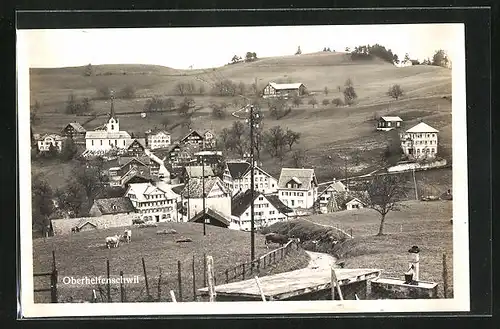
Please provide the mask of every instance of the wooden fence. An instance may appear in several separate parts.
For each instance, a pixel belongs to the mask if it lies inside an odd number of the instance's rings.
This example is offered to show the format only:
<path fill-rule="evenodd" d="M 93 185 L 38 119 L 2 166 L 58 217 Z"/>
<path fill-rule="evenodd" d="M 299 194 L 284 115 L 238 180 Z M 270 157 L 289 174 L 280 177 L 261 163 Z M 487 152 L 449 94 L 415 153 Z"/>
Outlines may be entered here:
<path fill-rule="evenodd" d="M 58 274 L 56 266 L 55 256 L 55 252 L 53 250 L 52 253 L 52 261 L 53 259 L 52 269 L 50 272 L 34 273 L 33 276 L 34 278 L 39 277 L 49 277 L 50 279 L 50 287 L 48 288 L 35 288 L 33 293 L 50 292 L 50 297 L 51 303 L 57 303 L 58 301 L 57 284 L 58 278 Z"/>

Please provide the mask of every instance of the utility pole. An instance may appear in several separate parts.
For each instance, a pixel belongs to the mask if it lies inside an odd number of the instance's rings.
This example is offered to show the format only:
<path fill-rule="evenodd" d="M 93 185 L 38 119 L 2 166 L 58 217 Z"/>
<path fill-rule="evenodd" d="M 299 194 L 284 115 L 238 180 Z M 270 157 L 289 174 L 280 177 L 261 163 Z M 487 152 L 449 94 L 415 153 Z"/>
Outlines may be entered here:
<path fill-rule="evenodd" d="M 254 172 L 254 137 L 253 133 L 254 123 L 254 112 L 253 114 L 254 107 L 252 104 L 250 107 L 250 137 L 251 159 L 251 216 L 251 260 L 253 261 L 255 258 L 255 234 L 254 211 L 254 191 L 255 187 Z M 257 84 L 257 78 L 256 81 Z M 256 89 L 257 91 L 257 86 Z"/>
<path fill-rule="evenodd" d="M 205 192 L 205 173 L 204 166 L 205 168 L 204 158 L 202 154 L 202 187 L 203 205 L 203 217 L 202 215 L 203 221 L 203 234 L 205 237 L 206 233 L 206 215 Z"/>
<path fill-rule="evenodd" d="M 416 199 L 414 200 L 419 200 L 418 196 L 418 192 L 415 173 L 415 169 L 414 167 L 412 171 L 413 175 L 414 186 L 415 192 L 415 197 Z"/>
<path fill-rule="evenodd" d="M 190 167 L 189 173 L 186 177 L 187 179 L 185 183 L 185 185 L 187 188 L 188 195 L 187 206 L 187 221 L 189 221 L 190 217 L 190 183 L 191 165 L 191 161 L 189 164 L 189 169 Z"/>

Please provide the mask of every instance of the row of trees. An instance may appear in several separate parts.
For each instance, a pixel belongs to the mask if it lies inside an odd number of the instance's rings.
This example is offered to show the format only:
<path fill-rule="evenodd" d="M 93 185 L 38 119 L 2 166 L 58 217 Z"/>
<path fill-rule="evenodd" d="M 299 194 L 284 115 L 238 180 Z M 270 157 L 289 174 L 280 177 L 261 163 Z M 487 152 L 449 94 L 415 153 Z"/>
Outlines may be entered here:
<path fill-rule="evenodd" d="M 136 97 L 136 88 L 131 85 L 126 85 L 117 92 L 117 93 L 113 95 L 118 98 L 127 99 L 132 99 Z M 96 88 L 96 94 L 94 98 L 97 99 L 106 100 L 110 98 L 113 92 L 108 86 L 101 86 Z"/>
<path fill-rule="evenodd" d="M 144 106 L 144 111 L 147 112 L 152 112 L 166 110 L 172 110 L 175 106 L 175 100 L 172 98 L 163 98 L 156 96 L 153 97 L 147 100 Z"/>
<path fill-rule="evenodd" d="M 397 55 L 393 53 L 391 49 L 387 49 L 383 46 L 379 44 L 373 45 L 364 45 L 355 47 L 353 51 L 350 52 L 351 58 L 353 60 L 371 59 L 377 57 L 383 60 L 392 64 L 396 64 L 400 62 Z M 346 51 L 349 51 L 349 48 L 346 48 Z"/>
<path fill-rule="evenodd" d="M 230 63 L 228 64 L 234 64 L 242 62 L 251 62 L 257 60 L 257 54 L 254 52 L 246 52 L 244 60 L 241 56 L 235 55 L 233 56 Z"/>
<path fill-rule="evenodd" d="M 180 82 L 175 85 L 174 89 L 174 93 L 177 95 L 181 96 L 192 95 L 204 95 L 206 91 L 204 84 L 197 85 L 193 82 Z"/>
<path fill-rule="evenodd" d="M 68 98 L 65 105 L 65 113 L 68 114 L 77 114 L 75 115 L 92 112 L 93 108 L 91 101 L 88 97 L 83 97 L 81 100 L 77 99 L 75 95 L 71 93 L 68 97 Z"/>

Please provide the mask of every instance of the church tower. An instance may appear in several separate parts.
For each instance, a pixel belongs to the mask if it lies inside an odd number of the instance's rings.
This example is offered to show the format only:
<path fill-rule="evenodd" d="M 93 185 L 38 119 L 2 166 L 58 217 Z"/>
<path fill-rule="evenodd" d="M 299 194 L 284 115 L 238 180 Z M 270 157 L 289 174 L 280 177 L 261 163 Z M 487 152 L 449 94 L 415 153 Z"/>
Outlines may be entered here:
<path fill-rule="evenodd" d="M 107 131 L 110 132 L 118 132 L 119 130 L 119 121 L 116 116 L 114 109 L 114 96 L 112 91 L 111 93 L 111 103 L 110 114 L 109 119 L 107 125 Z"/>

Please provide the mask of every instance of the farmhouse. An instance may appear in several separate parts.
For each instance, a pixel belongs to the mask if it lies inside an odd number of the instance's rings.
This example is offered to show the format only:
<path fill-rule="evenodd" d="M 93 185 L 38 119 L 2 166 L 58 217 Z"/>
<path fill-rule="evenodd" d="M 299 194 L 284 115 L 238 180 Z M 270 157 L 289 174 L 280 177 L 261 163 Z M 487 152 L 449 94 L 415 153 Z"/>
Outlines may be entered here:
<path fill-rule="evenodd" d="M 59 152 L 63 151 L 62 150 L 63 144 L 67 137 L 63 137 L 56 134 L 47 134 L 43 136 L 37 141 L 39 151 L 44 152 L 49 151 L 51 145 Z"/>
<path fill-rule="evenodd" d="M 353 198 L 353 199 L 346 203 L 346 210 L 349 210 L 360 209 L 364 207 L 364 203 L 357 198 Z"/>
<path fill-rule="evenodd" d="M 274 97 L 284 97 L 301 96 L 306 93 L 306 87 L 301 83 L 294 83 L 280 84 L 272 82 L 269 82 L 267 86 L 263 89 L 263 98 Z"/>
<path fill-rule="evenodd" d="M 297 208 L 306 209 L 311 208 L 317 198 L 318 188 L 318 183 L 315 174 L 314 169 L 284 168 L 282 168 L 281 174 L 278 183 L 278 194 L 279 198 L 284 204 L 293 209 Z"/>
<path fill-rule="evenodd" d="M 207 130 L 203 133 L 204 145 L 204 149 L 210 149 L 214 148 L 216 144 L 216 140 L 215 135 L 211 130 Z"/>
<path fill-rule="evenodd" d="M 211 167 L 207 166 L 188 166 L 183 168 L 183 171 L 182 176 L 183 182 L 187 182 L 189 179 L 194 178 L 210 177 L 215 176 L 213 171 Z"/>
<path fill-rule="evenodd" d="M 330 184 L 325 187 L 319 188 L 318 192 L 318 197 L 317 201 L 319 206 L 320 213 L 327 213 L 335 211 L 329 208 L 335 207 L 335 194 L 339 192 L 343 192 L 348 191 L 346 187 L 342 182 L 335 180 Z"/>
<path fill-rule="evenodd" d="M 386 131 L 387 131 L 401 127 L 403 120 L 398 116 L 383 116 L 378 120 L 377 125 L 377 130 Z"/>
<path fill-rule="evenodd" d="M 196 214 L 196 215 L 189 220 L 189 222 L 203 223 L 204 222 L 208 225 L 209 225 L 226 228 L 230 225 L 230 220 L 225 216 L 219 212 L 210 208 L 207 208 L 204 215 L 202 211 Z"/>
<path fill-rule="evenodd" d="M 109 182 L 110 186 L 124 186 L 133 175 L 141 175 L 147 178 L 152 179 L 153 174 L 152 173 L 158 170 L 155 166 L 151 164 L 151 160 L 147 157 L 120 157 L 116 160 L 118 165 L 108 169 L 109 177 Z"/>
<path fill-rule="evenodd" d="M 170 189 L 164 185 L 161 188 L 150 183 L 135 183 L 129 185 L 125 195 L 131 202 L 133 206 L 139 214 L 141 219 L 145 221 L 163 222 L 166 221 L 177 221 L 177 210 L 176 203 L 177 195 Z"/>
<path fill-rule="evenodd" d="M 141 156 L 145 154 L 146 144 L 146 142 L 144 138 L 139 138 L 141 139 L 132 139 L 128 141 L 127 140 L 126 146 L 127 154 L 130 156 Z"/>
<path fill-rule="evenodd" d="M 438 153 L 438 130 L 422 122 L 409 129 L 401 135 L 401 146 L 405 155 L 406 155 L 410 158 L 418 159 L 419 158 L 434 158 Z"/>
<path fill-rule="evenodd" d="M 251 164 L 246 161 L 231 161 L 226 163 L 226 166 L 223 175 L 224 184 L 231 192 L 233 196 L 237 193 L 245 191 L 251 187 L 250 183 L 251 181 Z M 278 184 L 277 180 L 258 166 L 254 166 L 254 178 L 255 190 L 264 194 L 273 193 L 277 191 Z"/>
<path fill-rule="evenodd" d="M 220 165 L 223 161 L 222 151 L 203 150 L 205 151 L 194 152 L 194 157 L 196 161 L 196 164 L 200 165 L 204 163 L 209 166 L 213 169 Z"/>
<path fill-rule="evenodd" d="M 201 148 L 203 147 L 204 143 L 204 138 L 203 134 L 201 134 L 194 130 L 191 130 L 187 135 L 180 140 L 179 144 L 190 145 L 197 145 Z"/>
<path fill-rule="evenodd" d="M 168 147 L 171 143 L 171 134 L 164 130 L 152 130 L 154 131 L 150 131 L 146 134 L 147 136 L 147 146 L 152 150 Z"/>
<path fill-rule="evenodd" d="M 87 153 L 103 154 L 108 152 L 114 148 L 119 149 L 126 149 L 131 143 L 132 138 L 131 138 L 130 134 L 124 131 L 120 131 L 119 122 L 114 111 L 114 104 L 113 97 L 111 97 L 111 108 L 109 118 L 105 128 L 92 131 L 87 131 L 85 137 Z"/>
<path fill-rule="evenodd" d="M 62 135 L 63 136 L 77 140 L 78 139 L 83 139 L 85 138 L 86 130 L 77 122 L 71 122 L 64 128 L 63 128 L 61 133 Z"/>
<path fill-rule="evenodd" d="M 97 217 L 107 215 L 129 214 L 135 213 L 135 209 L 129 199 L 124 197 L 119 197 L 115 198 L 96 199 L 93 204 L 89 211 L 89 215 L 92 217 Z"/>
<path fill-rule="evenodd" d="M 231 196 L 229 191 L 224 186 L 222 180 L 218 177 L 210 177 L 205 179 L 197 178 L 190 179 L 182 191 L 181 196 L 183 200 L 183 207 L 187 207 L 189 203 L 189 211 L 188 218 L 191 218 L 195 215 L 203 210 L 203 197 L 205 197 L 205 208 L 211 208 L 229 219 L 231 215 Z M 202 187 L 205 186 L 204 193 Z"/>
<path fill-rule="evenodd" d="M 284 221 L 288 219 L 288 215 L 294 211 L 283 204 L 276 195 L 271 194 L 265 195 L 259 192 L 255 192 L 253 197 L 254 209 L 254 218 L 255 228 L 260 228 L 268 226 L 278 222 Z M 244 192 L 240 192 L 233 197 L 231 203 L 231 228 L 247 231 L 250 231 L 251 227 L 251 207 L 252 199 L 251 190 L 249 189 Z"/>

